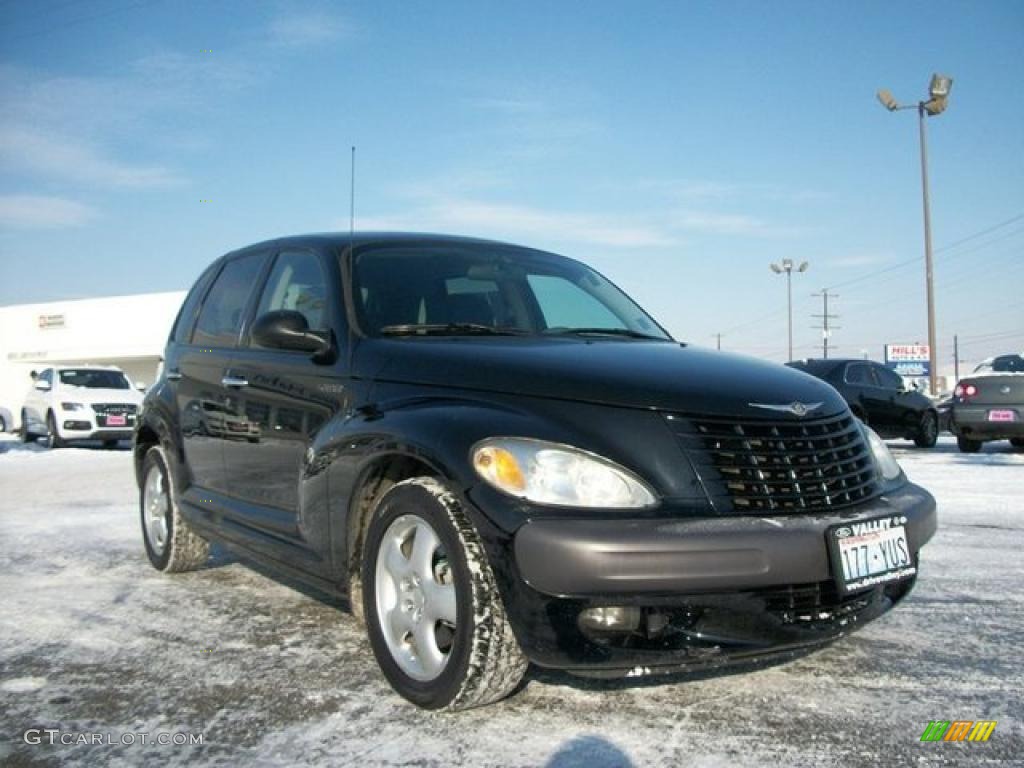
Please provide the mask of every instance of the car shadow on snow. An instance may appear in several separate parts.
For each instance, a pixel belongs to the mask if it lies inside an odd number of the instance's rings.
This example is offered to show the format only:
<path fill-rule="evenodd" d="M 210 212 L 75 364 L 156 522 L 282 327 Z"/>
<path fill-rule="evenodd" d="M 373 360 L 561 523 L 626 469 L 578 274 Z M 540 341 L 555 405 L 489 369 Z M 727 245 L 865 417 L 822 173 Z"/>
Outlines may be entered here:
<path fill-rule="evenodd" d="M 127 452 L 131 450 L 131 440 L 119 440 L 116 445 L 108 447 L 100 440 L 86 440 L 73 442 L 68 447 L 55 449 L 50 446 L 46 438 L 40 438 L 27 443 L 16 436 L 12 438 L 0 440 L 0 454 L 11 453 L 44 453 L 52 451 L 61 451 L 79 449 L 102 450 L 121 452 Z"/>
<path fill-rule="evenodd" d="M 815 653 L 820 647 L 789 651 L 760 658 L 753 658 L 731 661 L 721 660 L 694 663 L 685 667 L 678 667 L 663 672 L 656 669 L 635 676 L 605 677 L 590 677 L 577 675 L 564 671 L 540 668 L 532 665 L 520 686 L 520 690 L 532 681 L 548 684 L 567 686 L 581 691 L 600 692 L 655 687 L 679 683 L 691 683 L 748 674 L 753 672 L 787 664 Z"/>

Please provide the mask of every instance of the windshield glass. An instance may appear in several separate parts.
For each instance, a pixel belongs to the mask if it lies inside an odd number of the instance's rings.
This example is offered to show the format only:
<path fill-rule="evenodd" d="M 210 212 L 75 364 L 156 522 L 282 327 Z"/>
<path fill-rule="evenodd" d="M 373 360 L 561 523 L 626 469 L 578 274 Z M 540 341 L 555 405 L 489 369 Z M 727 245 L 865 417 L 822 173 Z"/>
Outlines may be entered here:
<path fill-rule="evenodd" d="M 121 390 L 130 389 L 130 383 L 121 371 L 89 369 L 66 369 L 59 372 L 61 384 L 70 386 L 99 389 L 117 389 Z"/>
<path fill-rule="evenodd" d="M 991 370 L 997 372 L 1017 373 L 1024 372 L 1024 357 L 1017 355 L 1007 355 L 994 358 L 992 363 Z"/>
<path fill-rule="evenodd" d="M 637 304 L 599 274 L 577 262 L 551 254 L 499 245 L 399 246 L 370 249 L 356 254 L 353 270 L 353 292 L 359 324 L 368 335 L 424 332 L 457 333 L 496 331 L 515 334 L 605 333 L 619 337 L 671 338 Z"/>

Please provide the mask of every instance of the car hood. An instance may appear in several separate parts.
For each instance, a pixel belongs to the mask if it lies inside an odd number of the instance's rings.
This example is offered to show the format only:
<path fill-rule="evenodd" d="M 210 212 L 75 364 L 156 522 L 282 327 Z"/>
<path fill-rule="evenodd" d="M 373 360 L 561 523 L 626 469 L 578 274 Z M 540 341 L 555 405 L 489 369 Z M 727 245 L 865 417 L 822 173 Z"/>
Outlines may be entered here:
<path fill-rule="evenodd" d="M 143 395 L 135 389 L 118 389 L 77 387 L 62 385 L 55 394 L 55 398 L 63 402 L 77 402 L 90 405 L 100 403 L 132 404 L 140 405 L 143 399 Z"/>
<path fill-rule="evenodd" d="M 385 381 L 525 395 L 696 414 L 785 419 L 798 417 L 790 413 L 754 407 L 752 403 L 772 405 L 821 404 L 808 415 L 821 416 L 845 411 L 846 403 L 831 386 L 809 375 L 780 365 L 742 356 L 670 342 L 567 338 L 524 338 L 422 337 L 371 340 L 357 350 L 356 368 L 363 375 Z"/>

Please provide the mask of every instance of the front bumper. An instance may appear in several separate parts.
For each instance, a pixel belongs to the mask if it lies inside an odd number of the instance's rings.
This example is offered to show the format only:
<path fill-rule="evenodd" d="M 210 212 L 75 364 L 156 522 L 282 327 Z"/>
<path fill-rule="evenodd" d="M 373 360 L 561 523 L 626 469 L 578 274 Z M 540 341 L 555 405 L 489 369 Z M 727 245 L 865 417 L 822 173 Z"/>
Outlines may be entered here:
<path fill-rule="evenodd" d="M 842 512 L 770 517 L 739 516 L 664 520 L 561 520 L 536 518 L 520 527 L 512 541 L 515 574 L 506 599 L 509 615 L 524 651 L 535 664 L 591 673 L 678 665 L 787 651 L 828 642 L 885 613 L 911 590 L 913 580 L 897 582 L 841 597 L 835 589 L 826 540 L 826 529 L 835 524 L 891 515 L 905 516 L 908 541 L 916 564 L 920 548 L 934 535 L 937 525 L 934 499 L 924 489 L 908 484 L 896 491 Z M 638 606 L 644 616 L 636 633 L 603 636 L 581 628 L 579 613 L 595 606 Z"/>
<path fill-rule="evenodd" d="M 958 405 L 952 408 L 950 426 L 951 430 L 956 436 L 979 440 L 989 440 L 1019 438 L 1024 438 L 1024 409 L 1006 405 L 982 405 L 970 406 Z M 994 422 L 988 420 L 989 411 L 994 409 L 1015 411 L 1016 419 L 1011 422 Z"/>

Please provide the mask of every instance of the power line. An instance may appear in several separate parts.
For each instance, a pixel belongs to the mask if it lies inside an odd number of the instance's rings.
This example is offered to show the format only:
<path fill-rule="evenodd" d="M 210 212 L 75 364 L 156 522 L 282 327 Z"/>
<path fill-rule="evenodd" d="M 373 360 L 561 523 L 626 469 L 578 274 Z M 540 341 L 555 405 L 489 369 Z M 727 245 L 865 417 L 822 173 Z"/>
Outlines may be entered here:
<path fill-rule="evenodd" d="M 952 243 L 946 245 L 934 251 L 935 254 L 946 253 L 953 250 L 966 243 L 1014 223 L 1024 218 L 1024 212 L 1015 216 L 979 231 Z M 912 264 L 918 263 L 924 259 L 920 256 L 915 256 L 884 268 L 872 271 L 853 279 L 831 285 L 831 289 L 853 285 L 864 281 L 876 276 L 888 273 Z M 989 242 L 981 246 L 977 250 L 995 243 L 1019 233 L 1024 230 L 1016 230 L 1004 237 Z"/>

